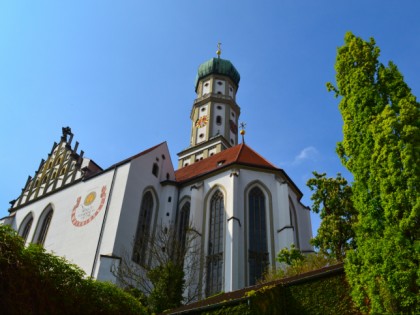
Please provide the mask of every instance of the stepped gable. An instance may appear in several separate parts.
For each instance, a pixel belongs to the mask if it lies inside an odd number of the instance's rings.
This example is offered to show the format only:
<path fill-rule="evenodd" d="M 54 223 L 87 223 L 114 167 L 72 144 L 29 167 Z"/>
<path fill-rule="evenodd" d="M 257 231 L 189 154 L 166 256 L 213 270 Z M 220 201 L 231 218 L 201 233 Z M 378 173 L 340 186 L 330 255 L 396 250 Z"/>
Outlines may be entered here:
<path fill-rule="evenodd" d="M 76 140 L 75 146 L 72 145 L 73 135 L 70 127 L 62 127 L 62 135 L 59 143 L 54 142 L 51 150 L 46 159 L 42 159 L 37 170 L 33 176 L 29 176 L 25 185 L 19 197 L 9 203 L 11 204 L 10 212 L 14 211 L 30 203 L 55 192 L 81 180 L 88 178 L 102 171 L 102 168 L 92 160 L 84 157 L 84 151 L 77 152 L 79 144 Z"/>

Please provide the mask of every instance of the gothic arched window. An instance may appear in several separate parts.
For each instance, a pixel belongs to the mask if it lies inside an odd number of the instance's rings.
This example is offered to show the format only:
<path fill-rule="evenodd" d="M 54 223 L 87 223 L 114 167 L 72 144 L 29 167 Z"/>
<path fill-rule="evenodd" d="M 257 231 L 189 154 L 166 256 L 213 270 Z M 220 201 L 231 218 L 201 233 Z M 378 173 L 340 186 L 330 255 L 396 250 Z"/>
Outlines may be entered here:
<path fill-rule="evenodd" d="M 152 218 L 154 203 L 153 197 L 151 192 L 147 191 L 143 196 L 140 211 L 134 245 L 133 254 L 132 260 L 140 265 L 144 265 L 146 261 L 146 252 L 150 234 L 150 230 Z"/>
<path fill-rule="evenodd" d="M 208 239 L 207 264 L 206 296 L 210 296 L 222 291 L 223 277 L 223 242 L 224 220 L 224 198 L 221 191 L 217 190 L 212 197 L 210 201 L 210 211 Z"/>
<path fill-rule="evenodd" d="M 297 248 L 300 248 L 299 237 L 298 223 L 297 222 L 296 212 L 295 208 L 291 199 L 289 199 L 289 210 L 290 220 L 290 224 L 293 228 L 293 230 L 294 242 Z"/>
<path fill-rule="evenodd" d="M 249 193 L 249 245 L 248 249 L 249 279 L 249 285 L 254 285 L 262 276 L 268 264 L 267 227 L 265 201 L 265 197 L 261 189 L 257 187 L 253 187 Z"/>
<path fill-rule="evenodd" d="M 183 253 L 185 249 L 186 240 L 186 236 L 189 224 L 190 208 L 190 202 L 188 201 L 186 202 L 185 202 L 181 209 L 179 213 L 178 223 L 177 230 L 178 243 L 179 243 L 181 253 Z"/>
<path fill-rule="evenodd" d="M 24 220 L 21 225 L 20 231 L 19 233 L 21 236 L 25 241 L 26 242 L 28 236 L 33 222 L 33 218 L 32 214 L 29 214 Z"/>
<path fill-rule="evenodd" d="M 44 245 L 48 231 L 51 221 L 53 214 L 53 209 L 51 208 L 45 211 L 48 211 L 45 216 L 41 216 L 41 218 L 43 217 L 42 225 L 41 226 L 36 242 L 37 244 Z"/>

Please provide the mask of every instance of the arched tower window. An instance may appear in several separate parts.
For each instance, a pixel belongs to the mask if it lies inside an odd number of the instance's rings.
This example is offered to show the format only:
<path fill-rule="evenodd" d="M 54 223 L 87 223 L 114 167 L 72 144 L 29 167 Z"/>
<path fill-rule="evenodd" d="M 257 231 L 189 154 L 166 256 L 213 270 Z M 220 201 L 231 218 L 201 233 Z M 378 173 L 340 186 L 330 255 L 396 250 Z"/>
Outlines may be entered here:
<path fill-rule="evenodd" d="M 265 197 L 261 189 L 257 187 L 251 189 L 248 196 L 249 202 L 249 237 L 248 260 L 249 267 L 248 271 L 249 285 L 254 285 L 262 276 L 268 264 L 267 226 L 266 217 Z"/>
<path fill-rule="evenodd" d="M 185 249 L 186 240 L 186 236 L 189 224 L 190 210 L 190 202 L 188 201 L 186 202 L 185 202 L 180 211 L 179 216 L 177 230 L 178 243 L 180 247 L 179 249 L 181 253 L 183 253 Z"/>
<path fill-rule="evenodd" d="M 33 218 L 32 214 L 29 214 L 23 221 L 19 230 L 19 234 L 25 241 L 25 243 L 27 239 L 33 222 Z"/>
<path fill-rule="evenodd" d="M 159 165 L 158 167 L 157 163 L 154 163 L 153 165 L 152 172 L 155 177 L 158 177 L 159 169 Z"/>
<path fill-rule="evenodd" d="M 53 214 L 53 209 L 51 208 L 45 211 L 48 211 L 44 217 L 36 242 L 37 244 L 44 245 L 49 228 Z"/>
<path fill-rule="evenodd" d="M 147 191 L 143 196 L 140 211 L 135 239 L 132 260 L 140 265 L 144 265 L 146 261 L 146 252 L 150 234 L 150 230 L 152 218 L 154 203 L 153 197 L 151 191 Z"/>
<path fill-rule="evenodd" d="M 210 201 L 210 216 L 208 240 L 207 263 L 207 272 L 206 295 L 210 296 L 222 291 L 223 277 L 223 241 L 224 219 L 224 198 L 221 191 L 217 190 L 212 197 Z"/>

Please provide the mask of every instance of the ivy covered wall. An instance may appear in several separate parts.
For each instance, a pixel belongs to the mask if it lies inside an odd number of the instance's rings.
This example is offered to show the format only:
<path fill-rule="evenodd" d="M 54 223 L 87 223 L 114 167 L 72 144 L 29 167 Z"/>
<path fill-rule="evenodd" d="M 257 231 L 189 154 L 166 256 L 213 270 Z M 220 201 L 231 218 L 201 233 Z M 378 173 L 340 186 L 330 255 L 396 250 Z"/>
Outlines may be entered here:
<path fill-rule="evenodd" d="M 345 278 L 344 270 L 342 265 L 328 267 L 312 272 L 293 277 L 280 280 L 231 293 L 223 294 L 213 298 L 190 305 L 185 306 L 181 309 L 171 311 L 167 314 L 181 314 L 222 315 L 228 314 L 254 315 L 266 314 L 291 315 L 296 314 L 296 315 L 361 314 L 355 307 L 350 296 L 350 290 Z"/>

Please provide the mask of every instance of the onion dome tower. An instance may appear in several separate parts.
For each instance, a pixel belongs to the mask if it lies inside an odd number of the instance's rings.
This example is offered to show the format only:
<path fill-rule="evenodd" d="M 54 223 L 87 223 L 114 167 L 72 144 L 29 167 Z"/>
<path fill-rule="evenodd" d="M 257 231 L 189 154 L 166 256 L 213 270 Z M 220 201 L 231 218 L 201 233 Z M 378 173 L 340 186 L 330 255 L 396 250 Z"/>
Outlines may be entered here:
<path fill-rule="evenodd" d="M 218 43 L 217 58 L 213 58 L 205 62 L 199 66 L 195 84 L 195 91 L 197 95 L 192 107 L 190 118 L 192 122 L 190 146 L 178 154 L 179 160 L 179 168 L 189 165 L 238 144 L 238 121 L 240 113 L 240 108 L 236 102 L 236 94 L 238 89 L 240 78 L 240 74 L 229 60 L 220 58 L 221 52 L 220 43 Z"/>

